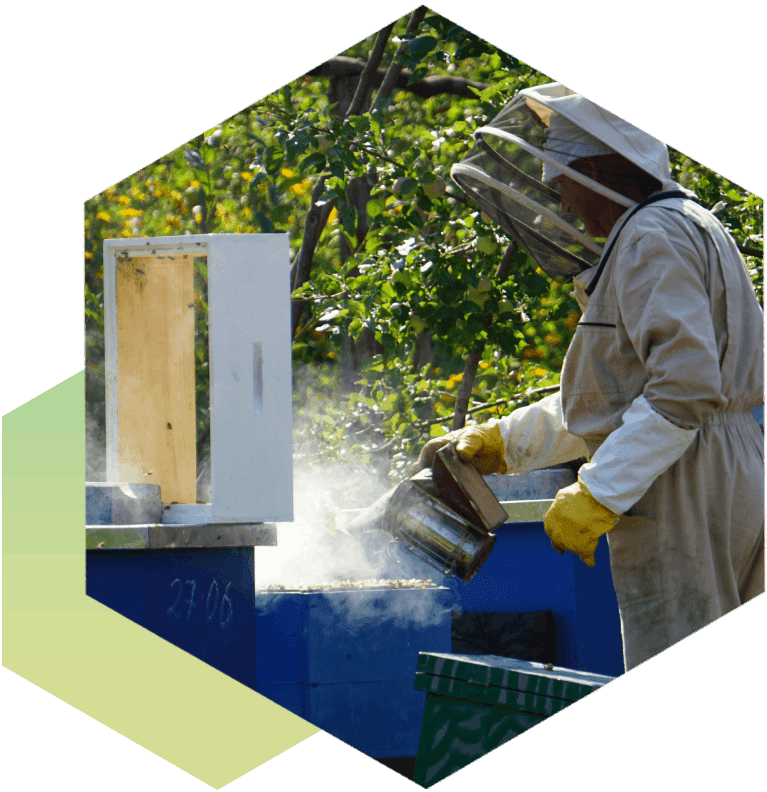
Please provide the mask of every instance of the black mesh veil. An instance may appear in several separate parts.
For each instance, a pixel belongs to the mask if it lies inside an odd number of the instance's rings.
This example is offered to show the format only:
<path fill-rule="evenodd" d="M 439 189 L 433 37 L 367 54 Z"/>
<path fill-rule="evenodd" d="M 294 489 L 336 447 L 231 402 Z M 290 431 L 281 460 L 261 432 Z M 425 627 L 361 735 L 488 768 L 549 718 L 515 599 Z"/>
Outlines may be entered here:
<path fill-rule="evenodd" d="M 577 157 L 558 149 L 551 127 L 557 113 L 527 96 L 519 95 L 488 124 L 475 132 L 473 148 L 461 162 L 452 167 L 451 177 L 483 211 L 510 237 L 532 256 L 543 271 L 557 281 L 568 282 L 582 271 L 597 264 L 602 251 L 601 245 L 587 235 L 582 223 L 576 215 L 562 211 L 556 182 L 548 179 L 554 168 L 604 193 L 607 189 L 567 167 L 567 163 Z M 611 191 L 607 191 L 612 199 L 617 196 Z M 622 204 L 627 200 L 619 196 Z"/>

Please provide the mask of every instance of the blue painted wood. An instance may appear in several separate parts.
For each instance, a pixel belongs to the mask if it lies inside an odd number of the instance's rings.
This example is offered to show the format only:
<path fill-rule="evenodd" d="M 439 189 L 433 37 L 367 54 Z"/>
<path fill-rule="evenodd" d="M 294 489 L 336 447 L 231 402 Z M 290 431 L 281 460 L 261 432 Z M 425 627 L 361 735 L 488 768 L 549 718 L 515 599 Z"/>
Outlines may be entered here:
<path fill-rule="evenodd" d="M 496 530 L 497 541 L 488 559 L 474 578 L 465 584 L 448 578 L 442 583 L 453 590 L 461 610 L 465 612 L 521 612 L 541 610 L 552 610 L 557 630 L 557 666 L 615 676 L 623 673 L 622 645 L 617 600 L 612 583 L 606 540 L 601 540 L 595 556 L 596 566 L 590 569 L 572 553 L 560 555 L 554 551 L 541 523 L 515 523 L 502 526 Z"/>
<path fill-rule="evenodd" d="M 255 590 L 253 572 L 254 548 L 212 548 L 188 550 L 164 550 L 88 551 L 86 555 L 86 594 L 242 683 L 254 688 L 256 673 L 256 639 Z"/>
<path fill-rule="evenodd" d="M 305 717 L 304 712 L 304 686 L 300 683 L 271 683 L 267 684 L 259 683 L 258 688 L 258 692 L 266 698 L 295 714 L 301 717 Z"/>
<path fill-rule="evenodd" d="M 278 684 L 287 683 L 302 685 L 304 681 L 304 651 L 306 616 L 308 601 L 305 596 L 257 591 L 255 600 L 256 610 L 256 619 L 259 641 L 256 660 L 257 666 L 257 690 L 271 699 L 271 695 L 266 690 L 273 691 Z"/>
<path fill-rule="evenodd" d="M 303 717 L 353 747 L 374 758 L 408 757 L 416 756 L 427 694 L 413 688 L 413 677 L 408 680 L 367 681 L 348 683 L 310 685 L 305 688 Z"/>
<path fill-rule="evenodd" d="M 423 693 L 414 689 L 413 682 L 420 652 L 450 652 L 452 599 L 444 589 L 359 589 L 318 592 L 256 592 L 258 642 L 256 691 L 367 754 L 379 758 L 416 755 L 425 700 Z M 296 709 L 295 688 L 303 690 L 303 709 Z"/>

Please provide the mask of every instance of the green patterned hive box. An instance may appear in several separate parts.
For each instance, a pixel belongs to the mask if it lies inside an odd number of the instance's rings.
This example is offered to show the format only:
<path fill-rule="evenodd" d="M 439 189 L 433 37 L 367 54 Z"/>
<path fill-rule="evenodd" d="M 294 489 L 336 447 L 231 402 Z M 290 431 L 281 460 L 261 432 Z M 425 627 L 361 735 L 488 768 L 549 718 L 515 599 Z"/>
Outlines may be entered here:
<path fill-rule="evenodd" d="M 425 788 L 432 785 L 610 681 L 612 677 L 491 655 L 469 655 L 420 653 L 414 687 L 427 693 L 414 779 Z"/>

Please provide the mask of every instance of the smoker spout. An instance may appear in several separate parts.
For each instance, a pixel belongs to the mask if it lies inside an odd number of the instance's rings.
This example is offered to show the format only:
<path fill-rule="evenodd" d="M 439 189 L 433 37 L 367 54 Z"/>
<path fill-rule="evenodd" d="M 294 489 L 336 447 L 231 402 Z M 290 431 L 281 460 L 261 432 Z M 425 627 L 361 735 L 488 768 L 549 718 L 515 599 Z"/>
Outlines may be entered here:
<path fill-rule="evenodd" d="M 350 521 L 338 526 L 339 530 L 349 535 L 358 537 L 362 534 L 378 530 L 385 530 L 385 516 L 393 495 L 396 491 L 398 487 L 395 487 L 381 497 L 366 509 L 354 516 Z"/>

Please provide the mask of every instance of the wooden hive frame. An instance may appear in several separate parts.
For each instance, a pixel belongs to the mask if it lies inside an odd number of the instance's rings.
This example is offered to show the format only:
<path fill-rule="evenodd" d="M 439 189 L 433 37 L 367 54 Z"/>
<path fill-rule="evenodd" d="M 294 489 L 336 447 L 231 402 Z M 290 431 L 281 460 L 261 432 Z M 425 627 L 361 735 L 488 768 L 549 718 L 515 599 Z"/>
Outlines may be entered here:
<path fill-rule="evenodd" d="M 252 522 L 292 520 L 292 402 L 288 239 L 284 234 L 213 234 L 176 237 L 112 239 L 104 242 L 107 468 L 108 481 L 159 483 L 164 504 L 178 503 L 173 515 L 201 513 L 196 508 L 196 441 L 194 332 L 195 306 L 193 282 L 195 258 L 207 258 L 208 282 L 212 502 L 207 514 L 211 522 Z"/>

